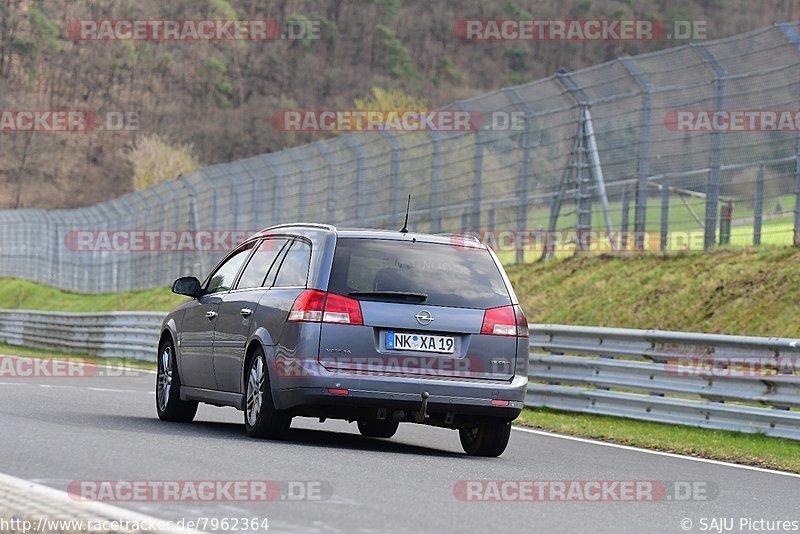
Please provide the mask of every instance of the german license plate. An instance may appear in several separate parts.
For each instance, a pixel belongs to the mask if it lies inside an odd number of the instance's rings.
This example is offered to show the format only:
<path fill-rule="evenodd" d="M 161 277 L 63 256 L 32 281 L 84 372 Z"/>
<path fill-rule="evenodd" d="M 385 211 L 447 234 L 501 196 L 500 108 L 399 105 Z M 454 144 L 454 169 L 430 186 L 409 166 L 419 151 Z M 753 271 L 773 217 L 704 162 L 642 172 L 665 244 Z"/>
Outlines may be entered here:
<path fill-rule="evenodd" d="M 386 349 L 392 350 L 432 352 L 445 353 L 450 354 L 454 352 L 455 346 L 455 341 L 453 336 L 442 336 L 413 333 L 404 333 L 389 331 L 386 335 Z"/>

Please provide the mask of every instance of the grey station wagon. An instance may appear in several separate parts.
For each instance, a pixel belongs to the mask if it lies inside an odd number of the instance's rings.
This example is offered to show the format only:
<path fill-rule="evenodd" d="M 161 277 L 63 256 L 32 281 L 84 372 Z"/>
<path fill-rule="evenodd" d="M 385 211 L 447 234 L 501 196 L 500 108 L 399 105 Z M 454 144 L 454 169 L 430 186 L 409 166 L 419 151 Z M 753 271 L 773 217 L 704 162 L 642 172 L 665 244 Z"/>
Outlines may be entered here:
<path fill-rule="evenodd" d="M 155 396 L 159 418 L 169 421 L 192 421 L 199 402 L 242 409 L 247 435 L 276 439 L 284 436 L 294 416 L 343 419 L 356 422 L 362 436 L 390 439 L 402 421 L 458 429 L 463 449 L 469 455 L 498 456 L 507 448 L 512 422 L 522 410 L 527 384 L 528 324 L 503 268 L 491 249 L 473 237 L 359 229 L 338 229 L 329 225 L 306 223 L 275 226 L 253 235 L 222 260 L 203 283 L 193 277 L 178 278 L 172 291 L 192 297 L 169 314 L 162 325 Z"/>

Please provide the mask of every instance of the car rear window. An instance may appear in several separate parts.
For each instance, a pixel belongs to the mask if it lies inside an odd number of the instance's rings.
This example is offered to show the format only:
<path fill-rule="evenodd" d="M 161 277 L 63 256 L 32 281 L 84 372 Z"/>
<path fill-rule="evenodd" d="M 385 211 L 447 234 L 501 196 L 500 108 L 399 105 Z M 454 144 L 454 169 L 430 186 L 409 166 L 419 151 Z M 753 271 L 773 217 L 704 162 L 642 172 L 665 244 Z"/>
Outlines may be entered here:
<path fill-rule="evenodd" d="M 362 238 L 338 238 L 329 285 L 329 291 L 341 294 L 387 292 L 422 293 L 428 295 L 423 304 L 443 306 L 486 309 L 511 304 L 510 297 L 502 276 L 489 252 L 485 249 L 432 243 Z"/>

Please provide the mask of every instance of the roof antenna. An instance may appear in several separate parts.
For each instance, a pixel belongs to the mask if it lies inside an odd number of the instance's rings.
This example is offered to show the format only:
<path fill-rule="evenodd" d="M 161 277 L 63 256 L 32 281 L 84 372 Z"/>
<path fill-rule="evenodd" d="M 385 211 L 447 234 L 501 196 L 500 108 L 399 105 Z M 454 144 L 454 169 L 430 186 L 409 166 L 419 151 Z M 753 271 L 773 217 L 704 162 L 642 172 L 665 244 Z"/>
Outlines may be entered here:
<path fill-rule="evenodd" d="M 400 232 L 404 234 L 408 233 L 408 219 L 410 206 L 411 194 L 408 195 L 407 209 L 406 211 L 404 225 Z"/>

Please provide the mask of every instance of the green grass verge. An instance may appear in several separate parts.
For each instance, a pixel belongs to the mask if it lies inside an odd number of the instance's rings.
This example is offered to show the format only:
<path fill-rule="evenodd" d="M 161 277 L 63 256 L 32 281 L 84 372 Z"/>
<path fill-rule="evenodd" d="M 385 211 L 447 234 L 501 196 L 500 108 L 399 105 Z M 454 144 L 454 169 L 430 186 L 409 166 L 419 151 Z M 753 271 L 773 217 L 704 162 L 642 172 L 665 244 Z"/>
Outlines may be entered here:
<path fill-rule="evenodd" d="M 723 249 L 708 253 L 690 253 L 686 254 L 577 257 L 508 267 L 509 276 L 530 322 L 688 331 L 765 336 L 800 337 L 800 250 L 790 247 L 762 247 L 762 248 Z"/>
<path fill-rule="evenodd" d="M 64 291 L 25 280 L 2 278 L 0 282 L 0 308 L 15 309 L 29 309 L 49 311 L 90 312 L 121 311 L 169 311 L 187 298 L 171 293 L 170 288 L 160 288 L 144 291 L 101 294 L 81 294 Z"/>
<path fill-rule="evenodd" d="M 563 434 L 583 437 L 644 448 L 791 472 L 800 473 L 800 441 L 768 437 L 760 434 L 749 434 L 656 423 L 616 417 L 562 412 L 545 408 L 526 408 L 514 424 Z"/>

